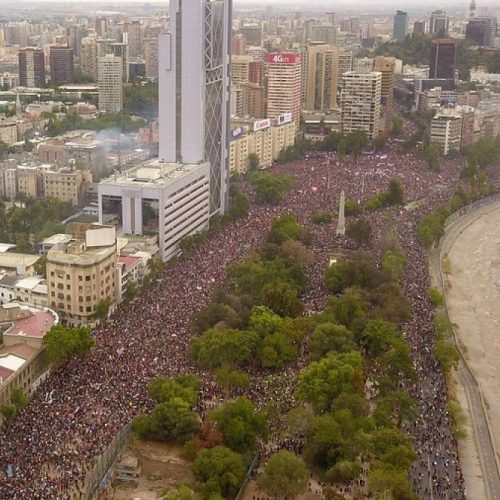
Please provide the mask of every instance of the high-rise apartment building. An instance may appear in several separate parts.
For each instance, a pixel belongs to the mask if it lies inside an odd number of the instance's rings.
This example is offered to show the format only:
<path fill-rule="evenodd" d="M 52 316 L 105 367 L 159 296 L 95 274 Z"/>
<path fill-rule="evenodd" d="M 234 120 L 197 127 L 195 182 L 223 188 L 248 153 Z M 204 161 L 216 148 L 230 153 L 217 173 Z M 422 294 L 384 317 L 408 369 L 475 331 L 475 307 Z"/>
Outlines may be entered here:
<path fill-rule="evenodd" d="M 342 78 L 341 103 L 341 116 L 342 132 L 346 134 L 358 130 L 364 130 L 369 140 L 373 140 L 379 135 L 379 128 L 381 108 L 381 97 L 382 75 L 380 72 L 356 72 L 352 71 L 344 74 Z"/>
<path fill-rule="evenodd" d="M 429 33 L 432 37 L 432 35 L 444 36 L 448 34 L 449 28 L 449 18 L 444 11 L 440 10 L 436 10 L 431 13 L 430 20 Z"/>
<path fill-rule="evenodd" d="M 292 120 L 298 123 L 300 121 L 301 103 L 301 90 L 302 62 L 300 53 L 272 53 L 268 55 L 268 71 L 267 112 L 269 118 L 277 118 L 281 115 L 287 113 L 292 113 Z"/>
<path fill-rule="evenodd" d="M 127 36 L 126 37 L 128 43 L 130 58 L 139 57 L 143 54 L 142 39 L 142 28 L 141 24 L 139 20 L 135 20 L 133 21 L 124 23 L 124 32 Z"/>
<path fill-rule="evenodd" d="M 18 54 L 19 68 L 19 85 L 24 87 L 41 88 L 45 87 L 46 83 L 45 66 L 45 57 L 42 49 L 32 48 L 25 48 L 20 50 Z"/>
<path fill-rule="evenodd" d="M 246 45 L 255 46 L 262 46 L 262 27 L 261 23 L 254 23 L 252 24 L 246 24 L 239 27 L 239 33 L 244 36 L 246 41 Z"/>
<path fill-rule="evenodd" d="M 355 34 L 359 34 L 361 25 L 360 20 L 359 18 L 349 18 L 351 19 L 346 19 L 341 21 L 340 25 L 340 29 L 341 31 Z"/>
<path fill-rule="evenodd" d="M 373 71 L 382 73 L 381 86 L 381 107 L 380 130 L 384 135 L 389 133 L 391 127 L 393 114 L 394 93 L 395 71 L 395 58 L 379 56 L 374 58 Z"/>
<path fill-rule="evenodd" d="M 408 16 L 407 12 L 402 11 L 398 10 L 394 17 L 393 37 L 395 40 L 402 41 L 406 38 L 408 31 Z"/>
<path fill-rule="evenodd" d="M 315 110 L 327 111 L 337 107 L 337 95 L 339 55 L 339 50 L 335 47 L 321 42 L 317 43 L 312 42 L 308 44 L 306 54 L 306 78 L 304 83 L 305 87 L 305 109 L 310 111 Z"/>
<path fill-rule="evenodd" d="M 51 46 L 49 54 L 50 72 L 50 79 L 52 84 L 59 85 L 71 83 L 73 80 L 73 73 L 74 67 L 73 50 L 71 47 L 57 46 Z"/>
<path fill-rule="evenodd" d="M 97 17 L 95 23 L 95 33 L 96 33 L 98 37 L 105 37 L 107 34 L 109 27 L 109 19 L 105 17 Z"/>
<path fill-rule="evenodd" d="M 122 43 L 116 42 L 111 44 L 109 49 L 110 53 L 118 57 L 122 60 L 122 81 L 126 84 L 129 80 L 129 48 L 128 44 L 121 42 Z"/>
<path fill-rule="evenodd" d="M 100 112 L 111 113 L 118 113 L 122 110 L 123 102 L 122 79 L 123 81 L 123 63 L 122 58 L 112 54 L 108 54 L 98 58 L 98 106 Z"/>
<path fill-rule="evenodd" d="M 231 53 L 233 56 L 236 55 L 245 55 L 246 49 L 246 40 L 244 35 L 240 33 L 238 33 L 232 36 L 232 48 Z"/>
<path fill-rule="evenodd" d="M 336 43 L 336 27 L 327 25 L 313 25 L 311 28 L 311 41 L 321 41 L 328 44 L 333 45 Z"/>
<path fill-rule="evenodd" d="M 158 79 L 158 43 L 159 45 L 158 37 L 152 37 L 144 39 L 144 49 L 145 69 L 146 77 L 150 79 Z"/>
<path fill-rule="evenodd" d="M 85 75 L 89 77 L 94 81 L 97 81 L 97 39 L 93 36 L 91 37 L 84 37 L 81 44 L 80 65 L 81 72 Z"/>
<path fill-rule="evenodd" d="M 337 14 L 334 12 L 329 12 L 325 15 L 327 15 L 327 18 L 330 25 L 335 26 L 336 26 L 337 22 Z"/>
<path fill-rule="evenodd" d="M 227 202 L 228 158 L 229 95 L 230 77 L 229 73 L 232 0 L 170 0 L 170 33 L 160 36 L 159 118 L 160 134 L 159 158 L 166 162 L 194 164 L 210 163 L 210 214 L 225 212 Z"/>
<path fill-rule="evenodd" d="M 497 28 L 497 21 L 496 17 L 485 16 L 470 18 L 466 28 L 466 39 L 480 46 L 490 47 L 494 47 Z"/>
<path fill-rule="evenodd" d="M 431 122 L 430 140 L 432 144 L 435 144 L 441 153 L 446 156 L 452 151 L 459 151 L 461 143 L 462 117 L 458 114 L 439 113 L 434 116 Z"/>
<path fill-rule="evenodd" d="M 429 74 L 429 79 L 446 79 L 455 80 L 456 43 L 454 39 L 436 39 L 432 41 Z"/>
<path fill-rule="evenodd" d="M 426 22 L 424 21 L 415 21 L 413 27 L 413 35 L 422 35 L 426 33 Z"/>
<path fill-rule="evenodd" d="M 68 41 L 69 47 L 73 48 L 73 53 L 76 57 L 80 56 L 81 43 L 83 38 L 85 34 L 85 26 L 78 24 L 73 24 L 68 29 Z"/>
<path fill-rule="evenodd" d="M 231 59 L 231 83 L 234 85 L 239 85 L 250 81 L 250 65 L 253 61 L 252 57 L 244 55 L 233 55 Z"/>
<path fill-rule="evenodd" d="M 249 66 L 249 82 L 259 85 L 263 85 L 264 81 L 265 71 L 265 66 L 263 61 L 255 61 L 252 56 L 252 61 Z"/>
<path fill-rule="evenodd" d="M 265 90 L 263 86 L 253 83 L 245 83 L 241 85 L 242 97 L 242 112 L 243 116 L 248 116 L 252 118 L 265 118 Z"/>

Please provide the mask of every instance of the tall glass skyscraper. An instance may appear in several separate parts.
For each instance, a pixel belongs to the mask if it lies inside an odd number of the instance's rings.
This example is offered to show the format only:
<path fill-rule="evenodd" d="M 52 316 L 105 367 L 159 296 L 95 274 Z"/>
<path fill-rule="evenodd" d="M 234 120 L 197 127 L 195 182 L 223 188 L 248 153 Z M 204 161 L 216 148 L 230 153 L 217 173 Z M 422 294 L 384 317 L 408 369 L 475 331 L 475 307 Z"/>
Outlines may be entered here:
<path fill-rule="evenodd" d="M 394 16 L 393 37 L 395 40 L 402 41 L 406 38 L 408 31 L 408 17 L 407 13 L 402 11 L 398 10 Z"/>
<path fill-rule="evenodd" d="M 195 164 L 208 161 L 210 165 L 210 214 L 224 213 L 227 205 L 228 159 L 228 141 L 230 81 L 230 44 L 232 0 L 170 0 L 170 32 L 161 37 L 159 48 L 159 119 L 160 135 L 159 158 L 167 162 Z"/>

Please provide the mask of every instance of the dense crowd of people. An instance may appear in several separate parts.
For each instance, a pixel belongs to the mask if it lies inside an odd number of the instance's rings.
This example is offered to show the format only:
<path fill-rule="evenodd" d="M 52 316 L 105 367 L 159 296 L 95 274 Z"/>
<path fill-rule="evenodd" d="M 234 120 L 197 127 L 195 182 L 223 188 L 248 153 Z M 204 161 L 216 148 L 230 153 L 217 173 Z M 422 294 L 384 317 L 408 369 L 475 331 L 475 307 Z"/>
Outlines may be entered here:
<path fill-rule="evenodd" d="M 147 381 L 160 374 L 198 373 L 204 382 L 201 401 L 213 401 L 217 394 L 217 388 L 211 377 L 197 369 L 188 355 L 191 336 L 190 321 L 194 313 L 208 303 L 213 292 L 224 283 L 227 266 L 261 244 L 274 218 L 286 213 L 293 214 L 315 234 L 310 248 L 309 287 L 303 297 L 308 312 L 319 311 L 324 306 L 328 293 L 323 282 L 325 267 L 332 253 L 352 248 L 352 242 L 335 235 L 336 217 L 332 224 L 313 225 L 310 215 L 322 211 L 336 212 L 340 193 L 344 191 L 348 200 L 361 201 L 387 188 L 390 177 L 401 178 L 407 199 L 423 201 L 392 212 L 392 224 L 408 257 L 404 289 L 415 314 L 405 330 L 420 378 L 412 391 L 419 404 L 419 418 L 406 430 L 414 436 L 419 459 L 413 467 L 412 474 L 416 493 L 423 498 L 464 498 L 464 487 L 456 443 L 451 434 L 446 404 L 447 386 L 432 352 L 434 335 L 433 310 L 426 294 L 429 284 L 425 255 L 415 237 L 416 224 L 423 214 L 437 207 L 452 194 L 458 183 L 460 160 L 446 161 L 440 173 L 430 172 L 415 153 L 400 154 L 395 145 L 389 145 L 383 154 L 362 155 L 356 159 L 347 156 L 340 162 L 332 155 L 322 153 L 272 169 L 296 175 L 297 181 L 278 206 L 253 205 L 248 215 L 225 225 L 175 265 L 168 266 L 161 278 L 145 289 L 130 303 L 122 304 L 108 322 L 94 331 L 96 345 L 84 359 L 74 359 L 54 371 L 37 389 L 29 403 L 0 434 L 0 498 L 33 499 L 70 498 L 85 487 L 85 478 L 96 457 L 104 451 L 117 432 L 137 414 L 153 407 L 147 393 Z M 259 407 L 268 401 L 292 403 L 295 377 L 302 366 L 300 362 L 286 367 L 286 372 L 255 379 L 247 392 Z M 378 213 L 366 213 L 374 229 L 376 242 L 388 221 Z"/>

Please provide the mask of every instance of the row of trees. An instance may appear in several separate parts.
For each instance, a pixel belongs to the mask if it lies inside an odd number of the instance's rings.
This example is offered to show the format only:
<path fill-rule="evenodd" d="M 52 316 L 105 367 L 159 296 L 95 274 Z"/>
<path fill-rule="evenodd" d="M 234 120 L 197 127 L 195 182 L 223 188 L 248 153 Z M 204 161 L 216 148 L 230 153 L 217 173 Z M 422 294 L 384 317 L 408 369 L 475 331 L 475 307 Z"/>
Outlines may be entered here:
<path fill-rule="evenodd" d="M 13 204 L 9 209 L 4 202 L 0 201 L 0 240 L 2 241 L 16 244 L 18 252 L 33 252 L 32 241 L 36 243 L 53 234 L 59 232 L 65 232 L 64 226 L 59 222 L 72 214 L 73 209 L 70 203 L 53 198 L 48 198 L 40 200 L 27 196 L 23 194 L 19 194 L 16 199 L 18 203 Z"/>
<path fill-rule="evenodd" d="M 146 121 L 141 118 L 133 118 L 130 114 L 123 112 L 116 115 L 108 114 L 103 115 L 91 120 L 84 119 L 76 113 L 71 112 L 65 113 L 63 117 L 59 118 L 56 114 L 45 112 L 42 117 L 48 118 L 47 131 L 48 135 L 52 137 L 60 135 L 68 131 L 82 129 L 99 130 L 116 128 L 125 133 L 136 132 L 142 127 L 146 126 Z"/>
<path fill-rule="evenodd" d="M 425 35 L 409 35 L 402 41 L 393 41 L 387 42 L 379 46 L 375 51 L 375 55 L 392 56 L 402 60 L 406 64 L 416 65 L 429 64 L 432 41 L 432 37 Z M 471 43 L 468 40 L 456 39 L 456 66 L 461 80 L 469 80 L 471 69 L 477 66 L 486 66 L 490 72 L 497 72 L 496 70 L 500 68 L 500 57 L 486 50 L 473 48 Z"/>
<path fill-rule="evenodd" d="M 294 144 L 285 148 L 281 150 L 278 156 L 277 161 L 279 163 L 285 163 L 303 158 L 306 153 L 311 147 L 310 141 L 304 140 L 296 140 Z"/>
<path fill-rule="evenodd" d="M 284 174 L 279 174 L 268 172 L 259 172 L 253 171 L 249 177 L 250 183 L 255 193 L 256 200 L 260 202 L 276 204 L 282 200 L 285 192 L 293 185 L 294 179 L 292 176 Z"/>
<path fill-rule="evenodd" d="M 266 243 L 258 252 L 250 254 L 246 259 L 230 266 L 228 273 L 230 288 L 229 293 L 219 292 L 210 304 L 196 315 L 192 322 L 193 331 L 203 334 L 193 339 L 191 354 L 200 366 L 211 369 L 272 368 L 276 369 L 297 356 L 298 350 L 304 334 L 302 319 L 295 319 L 302 311 L 303 307 L 299 297 L 306 284 L 305 267 L 310 260 L 303 242 L 308 240 L 309 235 L 295 220 L 293 216 L 288 215 L 274 221 Z"/>
<path fill-rule="evenodd" d="M 294 409 L 288 414 L 287 421 L 290 430 L 306 436 L 304 457 L 308 465 L 318 471 L 322 479 L 336 483 L 347 483 L 358 478 L 364 465 L 369 465 L 368 486 L 371 493 L 394 498 L 414 498 L 406 474 L 416 457 L 411 439 L 398 430 L 402 423 L 415 417 L 414 402 L 402 386 L 416 377 L 408 347 L 397 326 L 408 319 L 410 311 L 398 285 L 405 256 L 398 247 L 393 246 L 386 249 L 384 269 L 379 269 L 369 255 L 356 253 L 328 268 L 325 277 L 327 286 L 339 295 L 331 298 L 324 311 L 311 317 L 313 328 L 308 338 L 308 351 L 312 363 L 301 373 L 297 394 L 298 400 L 307 406 Z M 374 395 L 370 404 L 365 397 L 367 385 L 372 387 Z M 400 310 L 393 302 L 402 302 L 405 306 Z M 398 266 L 391 265 L 396 255 Z"/>
<path fill-rule="evenodd" d="M 389 180 L 388 190 L 377 194 L 372 197 L 366 202 L 365 207 L 368 210 L 375 210 L 384 207 L 401 205 L 404 201 L 404 188 L 401 179 L 393 178 Z"/>

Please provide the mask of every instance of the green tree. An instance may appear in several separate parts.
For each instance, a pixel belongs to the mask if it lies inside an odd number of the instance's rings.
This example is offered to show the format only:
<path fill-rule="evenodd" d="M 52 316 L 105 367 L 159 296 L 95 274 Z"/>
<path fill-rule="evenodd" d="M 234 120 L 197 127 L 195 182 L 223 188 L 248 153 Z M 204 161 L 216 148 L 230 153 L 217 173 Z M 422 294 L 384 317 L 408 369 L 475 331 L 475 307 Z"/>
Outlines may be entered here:
<path fill-rule="evenodd" d="M 254 332 L 229 329 L 210 329 L 201 336 L 193 339 L 190 352 L 194 360 L 203 368 L 215 368 L 225 366 L 241 366 L 250 361 L 254 357 L 258 342 L 258 339 Z"/>
<path fill-rule="evenodd" d="M 278 245 L 290 240 L 303 240 L 305 231 L 303 227 L 298 223 L 295 216 L 288 214 L 273 220 L 272 223 L 271 230 L 268 236 L 268 242 L 277 244 Z"/>
<path fill-rule="evenodd" d="M 345 216 L 354 216 L 359 214 L 361 210 L 360 205 L 353 201 L 349 201 L 349 200 L 345 202 L 344 213 L 345 211 Z"/>
<path fill-rule="evenodd" d="M 312 363 L 300 373 L 297 396 L 300 401 L 312 404 L 317 413 L 323 413 L 331 410 L 336 398 L 343 392 L 350 393 L 361 393 L 364 386 L 364 364 L 362 356 L 359 352 L 353 351 L 351 352 L 338 354 L 332 353 L 320 360 Z"/>
<path fill-rule="evenodd" d="M 212 410 L 208 415 L 208 419 L 213 422 L 219 430 L 223 433 L 225 442 L 232 450 L 240 453 L 244 453 L 250 450 L 255 450 L 257 443 L 257 436 L 261 435 L 265 435 L 267 420 L 265 413 L 257 413 L 252 402 L 243 396 L 233 401 L 226 403 L 219 408 Z"/>
<path fill-rule="evenodd" d="M 260 163 L 260 159 L 258 155 L 255 153 L 250 153 L 248 156 L 248 163 L 249 171 L 251 172 L 255 170 L 259 167 Z"/>
<path fill-rule="evenodd" d="M 112 303 L 111 299 L 107 298 L 103 299 L 102 299 L 97 303 L 96 308 L 94 315 L 95 318 L 102 322 L 106 321 L 108 317 L 110 308 L 112 304 Z"/>
<path fill-rule="evenodd" d="M 173 398 L 156 406 L 153 410 L 149 418 L 149 427 L 148 434 L 153 439 L 161 441 L 183 443 L 199 431 L 200 425 L 197 415 L 190 408 L 190 404 L 184 400 L 178 397 Z"/>
<path fill-rule="evenodd" d="M 397 137 L 401 136 L 404 130 L 404 123 L 401 117 L 395 116 L 392 120 L 391 135 L 395 137 Z"/>
<path fill-rule="evenodd" d="M 390 180 L 389 185 L 387 201 L 389 205 L 399 205 L 403 204 L 404 200 L 404 188 L 402 183 L 400 179 L 394 178 Z"/>
<path fill-rule="evenodd" d="M 228 216 L 233 219 L 239 218 L 243 217 L 248 214 L 250 207 L 250 200 L 247 195 L 240 190 L 236 190 L 232 195 L 228 212 Z"/>
<path fill-rule="evenodd" d="M 321 358 L 330 352 L 343 353 L 355 350 L 354 335 L 345 326 L 327 322 L 317 326 L 311 335 L 309 341 L 309 352 L 312 359 L 317 360 Z"/>
<path fill-rule="evenodd" d="M 368 475 L 368 488 L 370 492 L 378 495 L 378 498 L 391 498 L 401 500 L 416 500 L 419 498 L 414 494 L 412 492 L 411 487 L 406 477 L 406 473 L 387 467 L 371 470 Z"/>
<path fill-rule="evenodd" d="M 281 201 L 286 190 L 292 186 L 294 181 L 292 176 L 288 175 L 271 173 L 272 172 L 262 172 L 253 172 L 250 176 L 250 181 L 255 193 L 257 201 L 269 203 L 277 203 Z"/>
<path fill-rule="evenodd" d="M 6 421 L 9 422 L 13 417 L 16 412 L 16 408 L 14 404 L 8 403 L 0 407 L 0 412 Z"/>
<path fill-rule="evenodd" d="M 346 236 L 351 239 L 355 241 L 358 246 L 365 245 L 371 242 L 373 233 L 371 224 L 367 218 L 361 217 L 357 221 L 349 223 L 346 228 Z"/>
<path fill-rule="evenodd" d="M 440 307 L 444 305 L 444 298 L 442 294 L 435 288 L 429 288 L 428 292 L 428 296 L 431 301 L 436 307 Z"/>
<path fill-rule="evenodd" d="M 264 472 L 258 481 L 259 487 L 270 496 L 274 497 L 283 496 L 286 498 L 293 498 L 307 491 L 309 474 L 303 460 L 292 453 L 287 451 L 279 451 L 270 457 L 264 468 Z"/>
<path fill-rule="evenodd" d="M 304 451 L 304 455 L 306 460 L 312 467 L 321 469 L 325 471 L 329 469 L 341 460 L 346 459 L 346 451 L 348 447 L 348 443 L 342 435 L 341 429 L 334 417 L 330 413 L 322 416 L 314 418 L 311 426 L 306 435 L 306 443 Z"/>
<path fill-rule="evenodd" d="M 196 376 L 187 374 L 174 378 L 163 376 L 158 377 L 150 381 L 148 385 L 149 394 L 159 402 L 165 402 L 175 398 L 179 398 L 187 402 L 190 406 L 194 406 L 198 400 L 199 391 L 201 387 L 201 380 Z"/>
<path fill-rule="evenodd" d="M 303 312 L 303 305 L 298 296 L 297 289 L 285 282 L 278 282 L 273 284 L 269 283 L 263 289 L 263 296 L 264 304 L 277 314 L 283 317 L 297 317 Z"/>
<path fill-rule="evenodd" d="M 194 493 L 187 485 L 181 485 L 176 488 L 171 489 L 167 492 L 163 498 L 163 500 L 194 500 Z"/>
<path fill-rule="evenodd" d="M 42 256 L 36 261 L 34 265 L 34 269 L 36 274 L 45 278 L 46 278 L 46 270 L 47 258 L 46 256 Z"/>
<path fill-rule="evenodd" d="M 338 462 L 328 470 L 326 476 L 328 480 L 337 483 L 347 483 L 352 481 L 356 479 L 360 474 L 362 470 L 362 467 L 359 461 L 355 460 L 341 460 Z"/>
<path fill-rule="evenodd" d="M 59 325 L 54 325 L 45 335 L 43 341 L 47 358 L 50 363 L 57 364 L 62 364 L 72 357 L 83 357 L 91 348 L 94 344 L 90 329 L 85 327 L 72 328 Z"/>
<path fill-rule="evenodd" d="M 19 410 L 23 408 L 27 405 L 28 399 L 26 394 L 23 390 L 22 388 L 15 388 L 13 389 L 12 389 L 10 398 L 11 402 L 16 408 L 16 410 Z"/>
<path fill-rule="evenodd" d="M 133 299 L 137 294 L 138 290 L 138 288 L 136 284 L 130 281 L 127 284 L 127 285 L 123 294 L 123 297 L 125 301 L 129 301 Z"/>
<path fill-rule="evenodd" d="M 221 388 L 225 391 L 226 395 L 231 394 L 235 389 L 239 388 L 243 388 L 248 386 L 250 380 L 248 375 L 244 372 L 236 370 L 226 367 L 221 367 L 216 372 L 216 378 L 217 382 Z"/>
<path fill-rule="evenodd" d="M 246 469 L 241 455 L 223 446 L 217 446 L 212 448 L 201 450 L 193 464 L 192 468 L 197 484 L 198 489 L 202 494 L 204 499 L 208 500 L 215 495 L 221 495 L 225 497 L 236 494 L 242 482 L 246 472 Z"/>
<path fill-rule="evenodd" d="M 404 253 L 401 248 L 394 248 L 386 251 L 383 256 L 382 261 L 382 265 L 385 272 L 390 276 L 393 281 L 399 282 L 403 276 L 404 270 L 406 263 L 406 257 Z"/>

